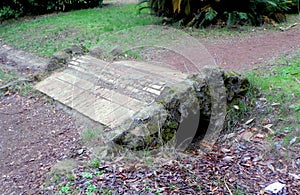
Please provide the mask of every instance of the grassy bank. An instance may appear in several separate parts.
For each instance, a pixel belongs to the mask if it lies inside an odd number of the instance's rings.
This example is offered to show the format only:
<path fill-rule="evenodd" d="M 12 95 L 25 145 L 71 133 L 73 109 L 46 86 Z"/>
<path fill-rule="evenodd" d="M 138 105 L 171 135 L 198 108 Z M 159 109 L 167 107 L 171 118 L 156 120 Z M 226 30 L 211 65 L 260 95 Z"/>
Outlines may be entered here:
<path fill-rule="evenodd" d="M 132 27 L 153 24 L 160 20 L 159 19 L 146 13 L 138 13 L 136 5 L 115 6 L 109 6 L 101 8 L 83 10 L 47 15 L 35 18 L 24 18 L 17 20 L 12 20 L 2 23 L 0 29 L 0 36 L 2 40 L 18 48 L 20 48 L 42 56 L 50 56 L 57 51 L 65 48 L 73 44 L 82 44 L 89 49 L 92 45 L 101 44 L 101 40 L 105 38 L 105 35 L 109 35 L 114 32 Z"/>
<path fill-rule="evenodd" d="M 110 42 L 125 42 L 122 40 L 117 40 L 119 35 L 113 36 L 112 34 L 129 28 L 154 24 L 161 24 L 162 19 L 154 16 L 150 15 L 148 9 L 138 13 L 138 7 L 134 4 L 128 5 L 111 5 L 101 8 L 81 10 L 64 13 L 56 13 L 37 17 L 21 18 L 17 20 L 11 20 L 3 22 L 0 27 L 0 40 L 18 48 L 20 48 L 41 56 L 49 57 L 55 52 L 68 47 L 72 44 L 81 44 L 88 48 L 97 45 L 106 45 L 107 43 L 103 44 L 103 40 Z M 286 27 L 300 20 L 298 15 L 290 15 L 287 22 L 275 27 L 270 25 L 266 25 L 262 27 L 256 27 L 246 26 L 235 29 L 220 28 L 216 27 L 205 29 L 185 29 L 186 32 L 197 37 L 210 38 L 214 40 L 219 39 L 221 40 L 238 36 L 246 36 L 253 32 L 269 30 L 278 30 L 279 26 Z M 123 34 L 130 34 L 130 30 L 127 31 Z M 129 38 L 134 41 L 134 36 Z M 177 23 L 172 25 L 176 27 Z"/>
<path fill-rule="evenodd" d="M 261 95 L 260 99 L 264 102 L 263 105 L 264 106 L 261 113 L 256 113 L 258 118 L 262 124 L 260 124 L 263 129 L 265 127 L 263 120 L 268 119 L 271 125 L 269 130 L 271 143 L 276 140 L 286 147 L 290 146 L 294 139 L 296 143 L 299 143 L 300 131 L 299 127 L 300 125 L 300 72 L 299 68 L 300 64 L 299 51 L 291 58 L 283 57 L 275 62 L 258 71 L 252 71 L 247 75 L 250 80 L 260 91 Z"/>

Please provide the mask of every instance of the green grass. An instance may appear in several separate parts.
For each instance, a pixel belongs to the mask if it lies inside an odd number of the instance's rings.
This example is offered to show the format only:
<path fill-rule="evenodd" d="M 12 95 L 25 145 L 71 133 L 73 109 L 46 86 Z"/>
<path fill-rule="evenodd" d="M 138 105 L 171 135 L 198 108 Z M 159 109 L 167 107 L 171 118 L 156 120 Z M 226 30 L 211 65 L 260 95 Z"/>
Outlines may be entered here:
<path fill-rule="evenodd" d="M 144 12 L 138 13 L 136 5 L 124 5 L 122 6 L 111 6 L 102 8 L 82 10 L 74 11 L 70 12 L 47 15 L 28 20 L 25 18 L 17 20 L 12 20 L 2 23 L 0 29 L 0 36 L 4 41 L 17 47 L 24 49 L 41 56 L 50 56 L 57 51 L 65 48 L 73 44 L 82 44 L 88 48 L 95 45 L 100 44 L 102 39 L 114 32 L 137 26 L 142 26 L 156 23 L 159 19 Z"/>
<path fill-rule="evenodd" d="M 15 92 L 23 96 L 30 93 L 34 93 L 35 91 L 31 85 L 33 84 L 26 82 L 19 82 L 21 83 L 16 83 L 11 85 L 11 86 L 3 88 L 4 89 L 0 90 L 0 96 L 6 93 L 7 92 Z M 18 80 L 20 76 L 13 71 L 5 69 L 0 68 L 0 86 L 1 88 L 6 85 Z"/>
<path fill-rule="evenodd" d="M 13 80 L 11 79 L 16 79 L 17 77 L 17 76 L 14 72 L 7 70 L 1 69 L 0 67 L 0 85 L 1 85 L 7 82 Z"/>
<path fill-rule="evenodd" d="M 298 51 L 290 57 L 283 57 L 275 61 L 270 65 L 264 65 L 256 70 L 248 71 L 246 75 L 251 84 L 248 92 L 243 100 L 244 101 L 237 100 L 228 106 L 227 118 L 225 126 L 225 130 L 230 131 L 234 130 L 249 119 L 254 118 L 256 127 L 264 130 L 262 120 L 267 118 L 271 120 L 273 132 L 270 132 L 269 142 L 272 143 L 276 140 L 280 142 L 285 146 L 288 147 L 291 140 L 295 137 L 300 137 L 300 90 L 300 59 L 299 57 L 300 51 Z M 283 138 L 276 139 L 276 136 L 283 133 L 287 135 Z M 256 102 L 260 102 L 260 109 L 255 108 Z M 262 102 L 259 101 L 258 97 L 267 100 Z M 237 109 L 233 108 L 235 104 L 239 108 Z"/>
<path fill-rule="evenodd" d="M 294 59 L 291 63 L 284 60 L 279 61 L 279 62 L 271 67 L 265 70 L 261 71 L 254 71 L 247 75 L 251 82 L 258 86 L 259 86 L 260 90 L 265 94 L 266 98 L 269 103 L 280 103 L 279 109 L 279 113 L 278 117 L 287 117 L 293 114 L 299 122 L 300 120 L 300 113 L 299 109 L 300 103 L 300 67 L 300 59 Z"/>
<path fill-rule="evenodd" d="M 17 74 L 14 73 L 14 72 L 0 68 L 0 87 L 1 87 L 5 85 L 11 81 L 17 79 Z M 7 90 L 3 90 L 5 89 L 1 90 L 0 91 L 0 96 L 4 94 L 4 92 L 5 94 Z"/>
<path fill-rule="evenodd" d="M 100 129 L 87 129 L 82 131 L 81 134 L 82 142 L 85 144 L 91 144 L 96 143 L 100 140 L 97 139 L 100 139 L 101 134 L 103 130 L 104 129 L 98 128 Z"/>
<path fill-rule="evenodd" d="M 109 50 L 118 45 L 129 45 L 136 42 L 142 37 L 146 37 L 154 40 L 163 39 L 163 36 L 157 35 L 161 29 L 146 29 L 140 28 L 137 32 L 133 33 L 129 28 L 160 23 L 162 19 L 150 15 L 148 9 L 141 12 L 138 11 L 138 7 L 134 4 L 129 5 L 109 6 L 98 8 L 74 11 L 64 13 L 60 13 L 28 18 L 23 18 L 16 20 L 10 20 L 2 23 L 0 29 L 0 39 L 14 46 L 31 52 L 40 56 L 48 57 L 58 51 L 66 48 L 73 44 L 81 44 L 88 48 L 88 49 L 96 45 Z M 220 28 L 216 27 L 205 29 L 185 29 L 184 31 L 196 37 L 209 38 L 220 40 L 226 39 L 238 36 L 247 36 L 254 29 L 257 31 L 262 31 L 266 29 L 277 30 L 279 29 L 270 25 L 266 25 L 262 27 L 243 26 L 236 29 Z M 284 27 L 299 21 L 299 15 L 291 15 L 285 23 L 278 25 Z M 130 56 L 139 58 L 139 53 L 129 53 Z M 152 31 L 151 35 L 146 31 Z M 169 35 L 166 39 L 170 39 Z"/>
<path fill-rule="evenodd" d="M 256 118 L 260 120 L 264 118 L 271 118 L 274 125 L 272 128 L 274 132 L 269 132 L 271 133 L 269 139 L 270 143 L 274 145 L 275 141 L 283 144 L 284 147 L 290 147 L 290 141 L 296 137 L 300 137 L 300 128 L 299 130 L 300 122 L 300 78 L 300 63 L 299 52 L 291 59 L 283 58 L 278 60 L 271 66 L 267 66 L 259 71 L 252 71 L 248 73 L 248 77 L 253 85 L 257 87 L 264 98 L 266 99 L 267 103 L 264 109 L 266 111 L 260 114 L 256 113 Z M 276 138 L 277 134 L 278 135 L 282 133 L 285 134 L 284 138 Z M 299 143 L 299 139 L 297 139 L 296 143 Z M 274 103 L 278 105 L 274 106 Z"/>

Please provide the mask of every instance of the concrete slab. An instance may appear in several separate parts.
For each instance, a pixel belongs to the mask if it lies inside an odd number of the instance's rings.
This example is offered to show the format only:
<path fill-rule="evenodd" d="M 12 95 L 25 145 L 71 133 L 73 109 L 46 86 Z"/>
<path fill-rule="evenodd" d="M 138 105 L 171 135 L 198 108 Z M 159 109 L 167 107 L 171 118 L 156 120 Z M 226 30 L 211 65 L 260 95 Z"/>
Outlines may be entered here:
<path fill-rule="evenodd" d="M 187 75 L 176 70 L 170 68 L 161 64 L 152 64 L 143 62 L 127 61 L 121 61 L 109 63 L 87 55 L 72 59 L 65 70 L 53 74 L 35 86 L 36 89 L 54 99 L 79 112 L 89 118 L 113 129 L 118 126 L 127 119 L 147 105 L 154 101 L 163 89 L 166 84 L 172 84 L 185 79 Z"/>

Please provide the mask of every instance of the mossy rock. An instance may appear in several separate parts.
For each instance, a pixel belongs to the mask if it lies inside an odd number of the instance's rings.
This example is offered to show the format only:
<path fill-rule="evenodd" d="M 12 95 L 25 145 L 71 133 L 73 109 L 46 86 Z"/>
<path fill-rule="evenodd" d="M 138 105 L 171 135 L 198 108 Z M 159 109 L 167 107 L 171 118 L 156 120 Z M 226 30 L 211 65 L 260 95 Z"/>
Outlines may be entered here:
<path fill-rule="evenodd" d="M 46 71 L 50 72 L 66 67 L 67 63 L 74 57 L 77 56 L 82 55 L 88 52 L 88 50 L 83 46 L 71 45 L 70 47 L 56 53 L 52 56 L 46 68 Z"/>
<path fill-rule="evenodd" d="M 156 98 L 156 102 L 135 114 L 132 119 L 128 120 L 118 128 L 126 127 L 124 132 L 115 138 L 113 141 L 118 144 L 131 149 L 141 149 L 158 147 L 172 139 L 177 131 L 188 119 L 199 120 L 199 125 L 197 131 L 203 132 L 202 126 L 207 126 L 208 121 L 215 121 L 218 125 L 223 118 L 219 115 L 226 116 L 226 106 L 221 106 L 244 94 L 248 90 L 249 82 L 246 78 L 234 72 L 226 72 L 220 69 L 208 69 L 203 71 L 207 74 L 205 77 L 203 75 L 197 74 L 192 75 L 183 81 L 175 84 L 166 86 L 159 96 Z M 184 132 L 185 133 L 189 134 L 192 132 L 185 132 L 185 131 L 191 131 L 188 127 Z M 192 118 L 195 116 L 200 118 Z M 195 133 L 199 136 L 199 132 Z"/>

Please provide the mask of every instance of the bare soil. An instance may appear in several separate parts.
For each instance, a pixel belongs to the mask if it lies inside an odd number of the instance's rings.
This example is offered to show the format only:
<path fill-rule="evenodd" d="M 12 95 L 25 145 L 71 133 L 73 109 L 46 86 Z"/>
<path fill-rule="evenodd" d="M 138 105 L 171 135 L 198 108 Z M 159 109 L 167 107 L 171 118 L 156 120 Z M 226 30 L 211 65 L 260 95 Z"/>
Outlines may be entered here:
<path fill-rule="evenodd" d="M 72 157 L 73 153 L 80 145 L 78 131 L 73 119 L 63 111 L 56 108 L 54 104 L 48 102 L 41 96 L 35 94 L 23 96 L 13 93 L 0 97 L 0 143 L 1 189 L 1 194 L 35 194 L 43 185 L 45 175 L 56 162 L 63 159 Z"/>
<path fill-rule="evenodd" d="M 235 38 L 223 39 L 219 37 L 215 39 L 199 39 L 200 43 L 202 43 L 216 62 L 216 66 L 221 67 L 226 70 L 232 70 L 242 72 L 246 70 L 257 68 L 257 66 L 292 52 L 300 48 L 300 28 L 299 25 L 287 31 L 278 31 L 252 32 L 247 36 L 238 36 Z M 154 52 L 150 55 L 146 55 L 145 59 L 154 59 L 157 61 L 171 65 L 171 66 L 184 72 L 188 69 L 193 71 L 195 67 L 186 59 L 171 51 L 163 51 L 158 54 Z"/>
<path fill-rule="evenodd" d="M 44 193 L 46 175 L 57 161 L 75 157 L 78 149 L 82 148 L 79 135 L 79 128 L 75 123 L 74 118 L 56 106 L 54 102 L 50 101 L 41 94 L 32 93 L 22 96 L 13 92 L 8 92 L 0 97 L 0 182 L 0 194 L 31 194 Z M 117 165 L 126 167 L 118 171 L 108 169 L 104 172 L 107 177 L 100 179 L 105 187 L 116 187 L 117 192 L 131 194 L 132 184 L 140 181 L 136 189 L 144 189 L 145 185 L 155 188 L 159 188 L 171 181 L 176 188 L 168 188 L 166 192 L 174 193 L 209 194 L 228 194 L 228 188 L 234 188 L 239 187 L 252 194 L 258 194 L 260 189 L 268 183 L 280 180 L 288 185 L 290 194 L 299 194 L 299 181 L 288 174 L 290 170 L 300 170 L 296 160 L 300 158 L 299 154 L 293 153 L 297 156 L 290 161 L 281 160 L 279 172 L 272 168 L 277 167 L 278 159 L 268 158 L 260 159 L 260 143 L 265 144 L 261 140 L 266 135 L 260 135 L 255 138 L 259 140 L 244 144 L 240 142 L 236 143 L 236 139 L 226 146 L 226 142 L 221 146 L 217 144 L 215 152 L 194 164 L 189 170 L 185 170 L 182 165 L 192 163 L 187 161 L 180 164 L 173 162 L 163 165 L 161 170 L 156 173 L 151 173 L 136 166 L 133 171 L 125 168 L 129 165 Z M 258 65 L 266 61 L 291 52 L 300 48 L 300 27 L 298 26 L 290 30 L 283 32 L 270 32 L 249 37 L 226 40 L 222 42 L 206 41 L 205 45 L 215 58 L 219 65 L 228 70 L 236 70 L 241 71 L 254 68 Z M 174 54 L 166 52 L 157 56 L 161 61 L 165 61 L 177 68 L 184 69 L 181 59 L 174 58 Z M 19 66 L 12 61 L 8 61 L 0 56 L 0 67 Z M 186 172 L 191 171 L 198 176 L 194 178 Z M 254 129 L 246 129 L 254 134 L 259 134 Z M 204 190 L 198 189 L 197 185 L 203 186 Z M 60 190 L 57 185 L 52 190 Z M 246 136 L 238 138 L 245 141 Z M 25 73 L 19 68 L 20 74 Z M 228 150 L 220 151 L 223 147 Z M 74 172 L 81 170 L 80 168 Z"/>

